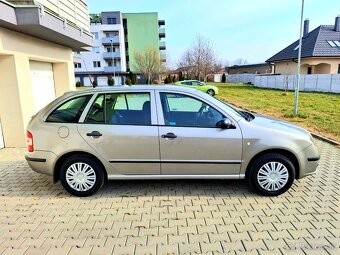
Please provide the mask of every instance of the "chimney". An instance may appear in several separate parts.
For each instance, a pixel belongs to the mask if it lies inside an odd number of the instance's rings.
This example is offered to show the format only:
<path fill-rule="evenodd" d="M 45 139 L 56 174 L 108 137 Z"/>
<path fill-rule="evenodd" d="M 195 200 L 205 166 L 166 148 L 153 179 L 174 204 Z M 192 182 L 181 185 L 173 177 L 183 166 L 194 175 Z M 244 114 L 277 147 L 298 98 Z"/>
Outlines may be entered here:
<path fill-rule="evenodd" d="M 338 15 L 335 19 L 335 24 L 334 29 L 336 32 L 340 32 L 340 16 Z"/>
<path fill-rule="evenodd" d="M 303 38 L 304 38 L 308 35 L 309 31 L 309 19 L 306 19 L 304 22 L 303 34 Z"/>

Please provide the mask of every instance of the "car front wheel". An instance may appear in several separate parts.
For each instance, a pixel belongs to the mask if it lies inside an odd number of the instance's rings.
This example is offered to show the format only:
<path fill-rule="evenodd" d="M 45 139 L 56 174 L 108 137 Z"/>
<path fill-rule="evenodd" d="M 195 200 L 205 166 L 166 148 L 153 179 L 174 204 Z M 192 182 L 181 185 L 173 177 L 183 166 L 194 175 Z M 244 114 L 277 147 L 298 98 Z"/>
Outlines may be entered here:
<path fill-rule="evenodd" d="M 213 89 L 209 89 L 207 92 L 207 94 L 211 95 L 209 96 L 214 96 L 215 95 L 215 91 Z"/>
<path fill-rule="evenodd" d="M 256 160 L 252 165 L 249 170 L 248 180 L 251 187 L 259 194 L 269 196 L 276 196 L 281 194 L 287 191 L 292 185 L 294 181 L 295 177 L 295 168 L 292 162 L 286 156 L 279 154 L 274 153 L 270 153 L 262 156 Z"/>
<path fill-rule="evenodd" d="M 103 186 L 104 182 L 104 171 L 101 165 L 95 160 L 86 156 L 82 155 L 75 155 L 66 159 L 63 164 L 61 168 L 60 175 L 60 180 L 65 189 L 71 194 L 77 196 L 84 197 L 92 195 L 96 192 Z"/>

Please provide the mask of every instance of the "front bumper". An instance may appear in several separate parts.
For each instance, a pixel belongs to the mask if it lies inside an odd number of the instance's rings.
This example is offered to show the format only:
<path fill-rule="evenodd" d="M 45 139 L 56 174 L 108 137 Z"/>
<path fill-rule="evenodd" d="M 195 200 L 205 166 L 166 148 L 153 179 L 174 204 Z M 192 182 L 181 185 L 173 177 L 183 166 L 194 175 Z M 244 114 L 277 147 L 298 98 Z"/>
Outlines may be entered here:
<path fill-rule="evenodd" d="M 305 177 L 316 172 L 317 170 L 318 164 L 319 166 L 320 156 L 317 147 L 313 144 L 312 144 L 306 148 L 299 153 L 300 172 L 299 173 L 298 179 Z"/>
<path fill-rule="evenodd" d="M 25 157 L 26 160 L 29 166 L 33 171 L 49 175 L 53 175 L 55 163 L 57 159 L 57 157 L 54 153 L 46 151 L 35 151 L 33 152 L 28 152 Z"/>

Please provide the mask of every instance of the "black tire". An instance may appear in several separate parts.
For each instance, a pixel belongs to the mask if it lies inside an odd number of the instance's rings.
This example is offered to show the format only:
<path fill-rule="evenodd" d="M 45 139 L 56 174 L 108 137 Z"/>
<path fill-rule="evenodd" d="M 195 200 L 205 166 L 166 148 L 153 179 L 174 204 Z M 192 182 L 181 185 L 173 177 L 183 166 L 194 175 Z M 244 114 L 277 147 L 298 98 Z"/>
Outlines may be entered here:
<path fill-rule="evenodd" d="M 250 185 L 258 194 L 268 196 L 277 196 L 287 191 L 292 185 L 295 179 L 295 168 L 293 164 L 287 157 L 280 154 L 274 153 L 268 153 L 256 159 L 250 167 L 248 177 L 248 181 Z M 260 169 L 268 163 L 275 162 L 280 163 L 285 166 L 288 173 L 288 177 L 286 182 L 283 186 L 276 190 L 269 190 L 262 187 L 258 180 L 258 176 L 263 177 L 262 173 L 259 174 Z"/>
<path fill-rule="evenodd" d="M 105 172 L 101 164 L 96 161 L 98 160 L 92 159 L 92 158 L 85 155 L 73 155 L 66 159 L 63 163 L 61 167 L 60 176 L 60 180 L 64 188 L 71 194 L 80 197 L 84 197 L 92 195 L 98 191 L 103 185 L 105 180 L 104 175 Z M 95 181 L 92 187 L 89 189 L 85 191 L 79 191 L 70 186 L 66 179 L 66 173 L 68 168 L 75 163 L 84 163 L 88 165 L 94 170 L 95 176 Z"/>
<path fill-rule="evenodd" d="M 212 89 L 210 89 L 207 91 L 207 95 L 208 94 L 212 96 L 216 95 L 215 94 L 215 91 Z"/>

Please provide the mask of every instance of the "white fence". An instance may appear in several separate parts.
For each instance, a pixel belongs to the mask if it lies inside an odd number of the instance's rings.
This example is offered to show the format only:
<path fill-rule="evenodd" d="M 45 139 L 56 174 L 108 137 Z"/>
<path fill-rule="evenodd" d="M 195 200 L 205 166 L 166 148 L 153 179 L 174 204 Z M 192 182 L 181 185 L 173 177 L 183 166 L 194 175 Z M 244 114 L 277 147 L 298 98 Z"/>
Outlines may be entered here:
<path fill-rule="evenodd" d="M 227 75 L 226 79 L 228 83 L 231 82 L 250 83 L 258 87 L 272 88 L 279 89 L 285 89 L 288 84 L 288 90 L 294 90 L 296 82 L 296 75 L 267 75 L 245 74 L 236 74 L 234 75 Z M 317 75 L 301 75 L 301 79 L 299 87 L 301 91 L 314 91 L 325 92 L 340 93 L 340 74 L 319 74 Z"/>

